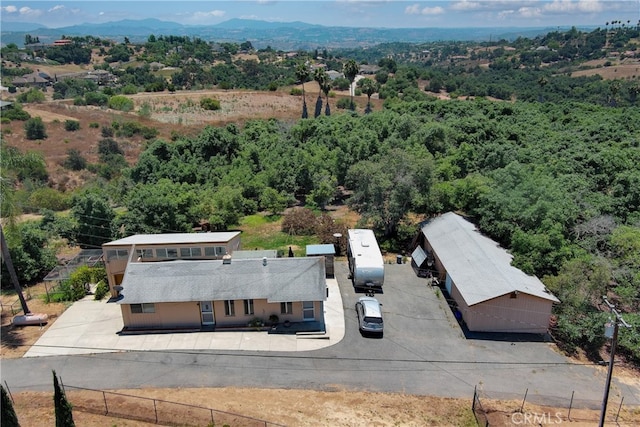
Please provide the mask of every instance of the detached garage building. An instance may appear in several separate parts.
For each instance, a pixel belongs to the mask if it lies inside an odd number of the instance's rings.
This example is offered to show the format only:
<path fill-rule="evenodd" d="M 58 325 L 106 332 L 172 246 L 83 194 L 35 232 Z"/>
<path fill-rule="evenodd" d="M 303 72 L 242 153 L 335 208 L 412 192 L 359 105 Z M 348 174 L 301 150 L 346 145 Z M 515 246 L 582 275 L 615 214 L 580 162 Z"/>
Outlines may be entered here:
<path fill-rule="evenodd" d="M 455 213 L 450 212 L 428 222 L 423 226 L 418 241 L 424 255 L 433 257 L 439 278 L 456 304 L 469 330 L 481 332 L 534 333 L 547 333 L 553 304 L 560 301 L 549 292 L 538 278 L 528 275 L 511 265 L 512 256 L 495 242 L 481 234 L 474 225 Z"/>

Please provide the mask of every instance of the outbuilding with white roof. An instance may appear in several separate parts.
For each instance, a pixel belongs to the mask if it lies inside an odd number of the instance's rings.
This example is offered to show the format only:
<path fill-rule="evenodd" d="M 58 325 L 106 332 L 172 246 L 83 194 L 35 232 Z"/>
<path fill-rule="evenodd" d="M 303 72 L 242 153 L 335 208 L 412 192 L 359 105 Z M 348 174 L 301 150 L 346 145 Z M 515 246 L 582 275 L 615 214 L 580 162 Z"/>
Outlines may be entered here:
<path fill-rule="evenodd" d="M 511 265 L 512 255 L 494 241 L 481 234 L 474 224 L 452 211 L 431 220 L 422 226 L 419 244 L 425 254 L 433 257 L 438 276 L 449 295 L 455 302 L 462 318 L 470 331 L 485 332 L 533 333 L 547 333 L 553 304 L 560 302 L 537 277 L 528 275 Z"/>

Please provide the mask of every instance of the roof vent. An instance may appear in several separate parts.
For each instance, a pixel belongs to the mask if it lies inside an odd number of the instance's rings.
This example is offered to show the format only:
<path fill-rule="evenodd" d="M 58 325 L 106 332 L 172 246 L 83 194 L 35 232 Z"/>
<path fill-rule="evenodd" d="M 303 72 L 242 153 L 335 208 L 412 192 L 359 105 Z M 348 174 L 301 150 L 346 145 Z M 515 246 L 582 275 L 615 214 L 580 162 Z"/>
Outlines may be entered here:
<path fill-rule="evenodd" d="M 265 266 L 267 265 L 267 257 L 263 257 L 262 261 L 262 265 Z"/>
<path fill-rule="evenodd" d="M 223 259 L 223 265 L 231 264 L 231 255 L 227 254 L 225 254 L 222 259 Z"/>

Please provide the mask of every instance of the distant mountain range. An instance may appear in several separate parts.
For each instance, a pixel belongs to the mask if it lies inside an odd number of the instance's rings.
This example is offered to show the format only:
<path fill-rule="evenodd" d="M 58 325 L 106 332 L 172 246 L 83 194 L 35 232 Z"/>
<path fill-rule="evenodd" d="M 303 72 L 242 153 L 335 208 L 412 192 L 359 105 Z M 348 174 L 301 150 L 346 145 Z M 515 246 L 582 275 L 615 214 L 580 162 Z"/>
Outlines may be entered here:
<path fill-rule="evenodd" d="M 49 43 L 64 36 L 92 36 L 122 41 L 126 37 L 132 42 L 145 42 L 149 35 L 170 35 L 196 37 L 209 41 L 230 42 L 239 42 L 250 41 L 255 48 L 263 48 L 270 46 L 275 49 L 288 50 L 326 48 L 342 48 L 365 47 L 388 42 L 402 42 L 415 43 L 439 41 L 484 41 L 504 39 L 513 40 L 519 37 L 531 38 L 560 28 L 510 28 L 506 27 L 492 28 L 402 28 L 331 27 L 300 22 L 272 22 L 242 19 L 232 19 L 215 25 L 203 26 L 193 26 L 154 19 L 124 20 L 99 24 L 83 24 L 60 28 L 49 28 L 33 23 L 1 22 L 2 29 L 1 38 L 2 46 L 11 43 L 23 46 L 26 33 L 38 37 L 42 43 Z"/>

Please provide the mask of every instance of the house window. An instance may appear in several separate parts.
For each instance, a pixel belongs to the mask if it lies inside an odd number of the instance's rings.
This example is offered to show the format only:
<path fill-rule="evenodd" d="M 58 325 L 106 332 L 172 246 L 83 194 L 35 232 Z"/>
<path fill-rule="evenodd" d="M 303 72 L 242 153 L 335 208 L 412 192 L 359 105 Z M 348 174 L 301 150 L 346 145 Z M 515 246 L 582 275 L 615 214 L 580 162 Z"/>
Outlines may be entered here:
<path fill-rule="evenodd" d="M 130 305 L 131 311 L 131 313 L 135 314 L 146 313 L 155 313 L 155 304 L 151 303 L 144 303 L 140 304 L 132 304 Z"/>
<path fill-rule="evenodd" d="M 293 306 L 292 302 L 281 302 L 281 314 L 292 314 L 293 312 Z"/>
<path fill-rule="evenodd" d="M 137 249 L 136 252 L 137 257 L 140 258 L 145 259 L 149 259 L 153 258 L 153 250 L 151 249 Z"/>
<path fill-rule="evenodd" d="M 178 252 L 176 248 L 159 248 L 157 249 L 156 250 L 156 254 L 157 258 L 178 258 Z"/>
<path fill-rule="evenodd" d="M 108 250 L 107 253 L 107 260 L 126 259 L 128 258 L 128 250 L 124 249 L 119 249 L 115 250 Z"/>
<path fill-rule="evenodd" d="M 180 256 L 181 258 L 200 257 L 201 255 L 201 248 L 197 247 L 188 247 L 184 248 L 180 248 Z"/>
<path fill-rule="evenodd" d="M 228 316 L 235 316 L 235 307 L 234 300 L 225 300 L 225 315 Z"/>
<path fill-rule="evenodd" d="M 254 303 L 253 299 L 245 299 L 244 302 L 244 311 L 245 315 L 253 315 L 254 313 Z"/>
<path fill-rule="evenodd" d="M 217 246 L 213 247 L 205 247 L 205 256 L 210 257 L 220 257 L 226 254 L 227 253 L 226 248 L 227 247 L 221 246 Z"/>

